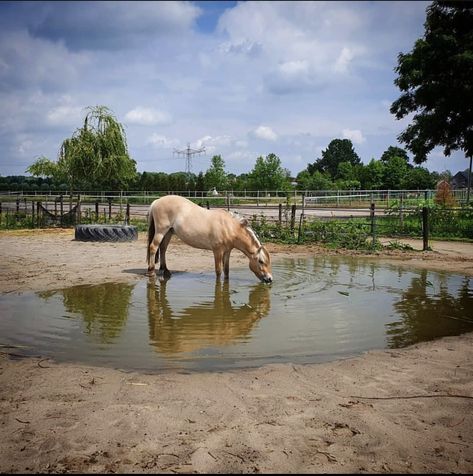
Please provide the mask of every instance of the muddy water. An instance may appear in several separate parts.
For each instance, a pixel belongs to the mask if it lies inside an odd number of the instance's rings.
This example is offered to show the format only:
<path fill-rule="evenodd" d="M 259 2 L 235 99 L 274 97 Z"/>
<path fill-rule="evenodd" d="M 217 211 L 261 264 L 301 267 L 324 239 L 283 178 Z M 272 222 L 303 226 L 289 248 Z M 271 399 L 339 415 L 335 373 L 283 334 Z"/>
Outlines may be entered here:
<path fill-rule="evenodd" d="M 219 370 L 257 366 L 269 363 L 314 363 L 353 356 L 370 349 L 397 348 L 423 341 L 473 330 L 473 279 L 466 276 L 385 265 L 368 260 L 342 257 L 281 259 L 273 265 L 274 283 L 270 285 L 257 283 L 248 268 L 232 269 L 229 282 L 217 282 L 213 273 L 176 273 L 167 281 L 146 278 L 134 284 L 108 283 L 91 286 L 83 285 L 49 292 L 0 295 L 0 344 L 6 352 L 24 355 L 39 355 L 57 360 L 150 371 L 176 370 L 181 371 Z"/>

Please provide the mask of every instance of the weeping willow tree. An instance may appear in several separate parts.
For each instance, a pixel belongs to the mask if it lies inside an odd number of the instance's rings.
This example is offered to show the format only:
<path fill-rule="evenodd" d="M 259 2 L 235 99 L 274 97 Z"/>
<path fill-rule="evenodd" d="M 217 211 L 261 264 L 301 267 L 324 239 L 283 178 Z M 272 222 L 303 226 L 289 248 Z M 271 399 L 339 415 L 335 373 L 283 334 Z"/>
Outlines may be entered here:
<path fill-rule="evenodd" d="M 104 106 L 88 107 L 83 126 L 75 131 L 73 135 L 62 142 L 56 163 L 42 156 L 25 170 L 35 176 L 43 176 L 52 177 L 55 181 L 66 183 L 71 191 L 86 188 L 115 190 L 126 188 L 137 177 L 136 162 L 129 156 L 124 128 L 116 119 L 110 110 Z"/>

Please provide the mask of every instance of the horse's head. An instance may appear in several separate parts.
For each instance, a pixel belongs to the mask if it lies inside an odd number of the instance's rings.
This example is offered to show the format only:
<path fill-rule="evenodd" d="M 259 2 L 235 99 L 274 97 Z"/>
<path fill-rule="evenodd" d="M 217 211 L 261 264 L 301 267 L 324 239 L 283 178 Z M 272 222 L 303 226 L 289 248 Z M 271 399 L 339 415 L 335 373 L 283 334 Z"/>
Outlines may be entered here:
<path fill-rule="evenodd" d="M 249 266 L 251 270 L 260 280 L 266 283 L 272 283 L 271 257 L 266 249 L 260 242 L 255 233 L 249 225 L 248 220 L 237 213 L 231 212 L 231 215 L 240 223 L 240 230 L 244 230 L 245 236 L 250 238 L 249 240 L 245 239 L 242 240 L 242 244 L 240 250 L 244 252 L 249 258 Z M 256 247 L 256 251 L 253 251 Z"/>
<path fill-rule="evenodd" d="M 272 283 L 272 278 L 271 259 L 268 252 L 264 246 L 260 246 L 256 252 L 250 256 L 249 265 L 250 268 L 257 277 L 262 281 L 266 283 Z"/>

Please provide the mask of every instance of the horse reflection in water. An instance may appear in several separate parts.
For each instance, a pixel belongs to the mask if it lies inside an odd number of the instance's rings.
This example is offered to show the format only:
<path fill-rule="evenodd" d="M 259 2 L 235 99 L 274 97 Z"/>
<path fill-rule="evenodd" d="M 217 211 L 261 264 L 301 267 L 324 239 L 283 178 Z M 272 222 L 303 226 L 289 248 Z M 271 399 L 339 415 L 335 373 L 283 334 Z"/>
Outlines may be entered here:
<path fill-rule="evenodd" d="M 233 305 L 231 299 L 231 294 L 228 281 L 216 281 L 214 299 L 190 304 L 180 311 L 177 317 L 167 296 L 167 279 L 158 282 L 150 278 L 147 289 L 148 313 L 151 343 L 155 346 L 156 350 L 164 354 L 173 355 L 180 353 L 196 351 L 211 346 L 222 346 L 243 340 L 249 336 L 256 323 L 262 318 L 268 315 L 270 308 L 270 288 L 261 284 L 253 286 L 249 291 L 248 302 L 242 305 Z"/>

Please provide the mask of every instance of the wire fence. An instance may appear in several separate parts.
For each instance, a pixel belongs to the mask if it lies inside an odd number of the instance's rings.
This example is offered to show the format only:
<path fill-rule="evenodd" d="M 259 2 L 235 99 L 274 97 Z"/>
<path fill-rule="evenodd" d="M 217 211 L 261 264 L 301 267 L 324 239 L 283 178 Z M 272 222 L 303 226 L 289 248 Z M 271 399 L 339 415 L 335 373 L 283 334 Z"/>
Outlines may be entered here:
<path fill-rule="evenodd" d="M 303 243 L 311 242 L 330 243 L 340 247 L 357 248 L 370 243 L 375 246 L 380 236 L 422 238 L 427 250 L 429 237 L 473 239 L 473 207 L 464 205 L 450 207 L 438 206 L 433 201 L 434 191 L 385 191 L 359 191 L 361 193 L 318 193 L 269 192 L 265 194 L 258 191 L 251 195 L 247 193 L 236 196 L 230 194 L 209 196 L 202 194 L 188 197 L 201 206 L 208 208 L 224 208 L 237 212 L 248 219 L 262 239 L 267 240 Z M 11 194 L 0 196 L 0 228 L 68 227 L 86 223 L 111 223 L 136 224 L 142 230 L 146 229 L 146 221 L 150 202 L 162 194 L 127 195 L 119 193 L 113 195 L 103 192 L 99 194 L 60 194 L 52 193 L 39 195 Z"/>

